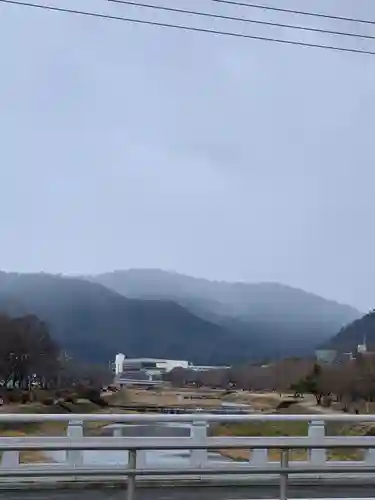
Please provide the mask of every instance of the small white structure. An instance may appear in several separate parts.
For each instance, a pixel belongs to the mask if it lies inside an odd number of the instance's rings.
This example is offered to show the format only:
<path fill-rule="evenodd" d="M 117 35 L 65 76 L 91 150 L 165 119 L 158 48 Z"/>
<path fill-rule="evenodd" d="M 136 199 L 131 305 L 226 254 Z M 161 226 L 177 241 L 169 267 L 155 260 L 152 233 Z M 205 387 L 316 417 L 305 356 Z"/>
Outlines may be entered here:
<path fill-rule="evenodd" d="M 362 344 L 358 344 L 357 346 L 357 350 L 358 354 L 362 354 L 367 352 L 368 349 L 367 348 L 366 336 L 365 336 Z"/>
<path fill-rule="evenodd" d="M 125 355 L 121 353 L 117 353 L 115 359 L 115 374 L 117 375 L 123 372 L 123 368 L 125 357 Z"/>

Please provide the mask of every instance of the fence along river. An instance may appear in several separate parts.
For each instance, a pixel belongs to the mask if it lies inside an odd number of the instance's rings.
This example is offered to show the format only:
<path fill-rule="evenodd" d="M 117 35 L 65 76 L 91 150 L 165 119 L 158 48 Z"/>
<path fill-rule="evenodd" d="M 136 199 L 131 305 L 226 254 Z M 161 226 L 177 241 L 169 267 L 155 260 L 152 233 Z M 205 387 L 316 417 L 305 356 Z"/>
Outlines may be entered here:
<path fill-rule="evenodd" d="M 375 437 L 327 436 L 324 425 L 328 422 L 375 422 L 375 415 L 332 414 L 328 415 L 279 415 L 275 414 L 221 415 L 196 413 L 188 415 L 106 414 L 74 415 L 74 421 L 70 415 L 32 415 L 22 414 L 0 415 L 0 422 L 41 422 L 48 421 L 69 422 L 66 437 L 1 437 L 0 442 L 2 456 L 0 479 L 3 485 L 16 482 L 20 484 L 32 480 L 40 483 L 71 482 L 106 482 L 127 483 L 127 500 L 134 500 L 136 486 L 179 484 L 223 485 L 234 484 L 279 484 L 279 495 L 282 500 L 287 498 L 288 485 L 302 480 L 309 485 L 337 483 L 358 484 L 373 483 L 375 468 Z M 215 423 L 252 422 L 258 421 L 304 421 L 309 423 L 307 436 L 247 437 L 212 437 L 207 434 L 208 426 Z M 362 461 L 327 461 L 327 449 L 332 448 L 361 448 L 366 450 Z M 58 459 L 55 463 L 19 464 L 19 453 L 23 450 L 36 450 Z M 245 462 L 237 462 L 220 457 L 218 449 L 252 449 L 251 458 Z M 104 426 L 99 436 L 85 435 L 85 423 L 99 422 Z M 289 449 L 309 449 L 308 459 L 301 461 L 290 460 Z M 267 452 L 271 449 L 281 449 L 281 462 L 269 462 Z"/>

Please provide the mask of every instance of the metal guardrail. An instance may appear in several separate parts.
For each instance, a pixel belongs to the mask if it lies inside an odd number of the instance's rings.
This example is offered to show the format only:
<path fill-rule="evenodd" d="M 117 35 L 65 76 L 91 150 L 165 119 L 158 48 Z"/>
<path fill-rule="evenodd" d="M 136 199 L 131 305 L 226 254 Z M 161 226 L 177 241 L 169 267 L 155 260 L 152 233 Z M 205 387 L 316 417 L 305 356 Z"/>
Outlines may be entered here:
<path fill-rule="evenodd" d="M 127 411 L 141 413 L 155 413 L 178 414 L 187 414 L 191 415 L 192 411 L 197 412 L 194 408 L 190 407 L 168 406 L 161 406 L 156 404 L 152 405 L 118 405 L 117 408 Z M 205 409 L 205 414 L 216 414 L 221 415 L 228 414 L 232 414 L 236 415 L 241 414 L 248 414 L 250 410 L 223 406 L 224 407 L 218 408 L 213 408 Z M 114 409 L 117 406 L 113 406 Z"/>
<path fill-rule="evenodd" d="M 127 478 L 127 500 L 134 500 L 137 481 L 145 477 L 154 478 L 202 477 L 226 475 L 234 476 L 267 475 L 279 475 L 280 499 L 286 500 L 289 476 L 297 474 L 371 474 L 375 472 L 375 437 L 347 436 L 325 436 L 325 422 L 375 422 L 375 415 L 350 415 L 344 414 L 316 415 L 266 415 L 260 414 L 242 415 L 218 415 L 195 413 L 190 415 L 104 414 L 62 415 L 0 414 L 0 423 L 43 422 L 68 422 L 67 435 L 62 437 L 0 437 L 0 450 L 2 454 L 0 478 L 81 477 L 113 477 Z M 248 422 L 252 421 L 305 421 L 309 423 L 308 436 L 296 437 L 212 437 L 207 435 L 208 423 Z M 190 437 L 121 437 L 121 426 L 126 423 L 139 424 L 178 423 L 190 423 Z M 147 450 L 190 450 L 190 461 L 188 467 L 158 468 L 148 468 L 142 458 Z M 123 450 L 128 452 L 128 466 L 84 465 L 84 452 L 88 450 Z M 27 465 L 19 463 L 19 453 L 23 451 L 51 452 L 66 450 L 66 460 L 60 464 Z M 208 450 L 247 449 L 253 451 L 248 463 L 209 463 Z M 360 448 L 366 450 L 365 460 L 356 462 L 327 462 L 326 451 L 331 448 Z M 84 423 L 100 421 L 104 424 L 112 424 L 114 437 L 84 436 Z M 288 452 L 292 449 L 308 449 L 308 461 L 292 461 Z M 269 449 L 280 449 L 280 463 L 268 461 Z"/>
<path fill-rule="evenodd" d="M 189 437 L 116 437 L 86 437 L 79 439 L 73 439 L 69 437 L 0 437 L 0 451 L 49 451 L 72 450 L 89 450 L 93 451 L 106 450 L 110 451 L 127 450 L 186 450 L 251 449 L 278 449 L 282 450 L 297 449 L 355 448 L 375 448 L 375 437 L 357 437 L 353 436 L 343 437 L 329 436 L 313 440 L 308 437 L 203 437 L 198 441 L 194 441 Z"/>
<path fill-rule="evenodd" d="M 272 414 L 254 413 L 245 415 L 241 414 L 235 415 L 215 415 L 198 412 L 199 413 L 182 414 L 178 415 L 160 414 L 113 414 L 109 413 L 97 414 L 36 414 L 16 413 L 10 414 L 0 413 L 0 423 L 55 422 L 68 422 L 72 421 L 91 422 L 124 423 L 158 423 L 195 422 L 218 423 L 247 422 L 274 421 L 284 422 L 289 421 L 310 422 L 315 421 L 326 422 L 347 422 L 356 423 L 371 422 L 375 423 L 375 414 L 351 414 L 347 413 L 313 414 Z"/>

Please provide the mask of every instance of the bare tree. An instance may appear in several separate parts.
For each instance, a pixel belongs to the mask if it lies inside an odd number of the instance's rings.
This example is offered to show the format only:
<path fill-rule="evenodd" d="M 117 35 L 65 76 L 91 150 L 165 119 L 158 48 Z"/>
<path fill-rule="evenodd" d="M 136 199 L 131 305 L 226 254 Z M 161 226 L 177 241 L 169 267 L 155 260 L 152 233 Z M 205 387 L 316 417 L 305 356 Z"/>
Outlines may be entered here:
<path fill-rule="evenodd" d="M 58 345 L 53 341 L 45 324 L 36 317 L 31 315 L 20 318 L 10 318 L 6 316 L 0 316 L 0 372 L 5 386 L 9 384 L 23 388 L 29 388 L 34 379 L 45 385 L 55 377 L 58 364 L 57 362 L 59 351 Z"/>

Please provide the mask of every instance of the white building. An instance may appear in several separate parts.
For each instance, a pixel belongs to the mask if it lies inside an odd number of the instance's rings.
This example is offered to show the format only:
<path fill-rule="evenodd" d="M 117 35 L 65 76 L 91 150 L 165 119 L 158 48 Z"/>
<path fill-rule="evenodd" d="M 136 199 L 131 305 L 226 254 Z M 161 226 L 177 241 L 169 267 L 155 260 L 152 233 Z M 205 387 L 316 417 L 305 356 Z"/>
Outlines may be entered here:
<path fill-rule="evenodd" d="M 185 360 L 176 360 L 153 358 L 127 358 L 123 353 L 118 353 L 115 358 L 114 369 L 116 376 L 124 372 L 135 371 L 144 371 L 151 376 L 158 375 L 165 373 L 171 372 L 173 369 L 178 368 L 188 369 L 196 372 L 200 372 L 223 369 L 229 369 L 231 366 L 197 366 L 192 364 Z"/>
<path fill-rule="evenodd" d="M 147 370 L 151 375 L 154 371 L 155 374 L 160 373 L 167 373 L 171 371 L 175 368 L 180 367 L 185 369 L 189 367 L 189 362 L 184 360 L 173 360 L 153 358 L 127 358 L 122 354 L 120 353 L 116 355 L 115 362 L 115 373 L 118 374 L 122 373 L 123 371 L 138 370 Z"/>

